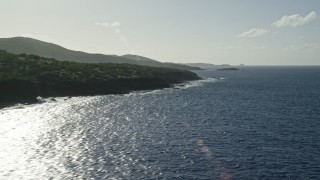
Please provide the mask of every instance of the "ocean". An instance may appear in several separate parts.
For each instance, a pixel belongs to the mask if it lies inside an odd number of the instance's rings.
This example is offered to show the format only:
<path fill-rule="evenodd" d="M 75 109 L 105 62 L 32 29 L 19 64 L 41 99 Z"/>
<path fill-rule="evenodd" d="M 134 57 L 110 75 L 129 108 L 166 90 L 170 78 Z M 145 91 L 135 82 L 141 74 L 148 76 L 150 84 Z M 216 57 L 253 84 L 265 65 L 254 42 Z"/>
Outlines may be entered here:
<path fill-rule="evenodd" d="M 195 72 L 206 79 L 162 90 L 133 92 L 129 94 L 85 97 L 61 98 L 41 104 L 20 105 L 0 110 L 0 179 L 197 179 L 273 179 L 320 179 L 320 67 L 296 67 L 243 67 L 237 71 L 204 70 Z"/>

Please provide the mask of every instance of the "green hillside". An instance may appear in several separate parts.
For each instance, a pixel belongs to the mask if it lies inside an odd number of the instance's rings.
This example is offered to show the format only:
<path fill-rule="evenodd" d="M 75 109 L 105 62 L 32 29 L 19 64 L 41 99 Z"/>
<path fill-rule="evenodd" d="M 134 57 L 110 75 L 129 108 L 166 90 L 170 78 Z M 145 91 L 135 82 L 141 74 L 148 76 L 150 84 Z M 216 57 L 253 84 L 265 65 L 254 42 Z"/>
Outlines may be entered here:
<path fill-rule="evenodd" d="M 161 63 L 158 61 L 148 58 L 136 55 L 125 55 L 121 57 L 123 57 L 129 59 L 131 59 L 138 62 L 138 64 L 143 65 L 151 66 L 162 67 L 166 67 L 179 69 L 192 70 L 198 70 L 201 68 L 194 66 L 187 66 L 187 65 L 171 63 L 167 62 Z"/>
<path fill-rule="evenodd" d="M 37 96 L 49 97 L 50 96 L 79 96 L 129 92 L 133 90 L 143 90 L 163 88 L 169 87 L 173 84 L 180 83 L 184 81 L 201 79 L 196 74 L 189 71 L 169 68 L 161 68 L 128 64 L 100 63 L 81 63 L 66 61 L 60 61 L 50 58 L 45 58 L 35 55 L 28 55 L 24 54 L 16 55 L 0 50 L 0 104 L 14 102 L 27 102 L 34 101 Z"/>
<path fill-rule="evenodd" d="M 117 78 L 125 78 L 148 77 L 160 77 L 168 73 L 178 72 L 191 73 L 187 71 L 169 68 L 161 68 L 144 66 L 129 64 L 103 63 L 81 63 L 66 61 L 60 61 L 50 58 L 45 58 L 35 55 L 28 55 L 24 54 L 16 55 L 0 50 L 0 80 L 9 79 L 25 79 L 35 81 L 74 81 L 102 81 Z"/>
<path fill-rule="evenodd" d="M 67 61 L 81 62 L 88 63 L 122 63 L 142 65 L 148 66 L 159 67 L 165 67 L 183 69 L 187 69 L 191 70 L 197 68 L 171 63 L 173 64 L 163 63 L 149 59 L 145 61 L 137 61 L 132 58 L 124 56 L 125 57 L 111 55 L 97 54 L 92 54 L 79 51 L 75 51 L 67 49 L 58 45 L 30 38 L 22 37 L 15 37 L 13 38 L 0 38 L 0 50 L 5 50 L 8 52 L 16 54 L 26 53 L 27 54 L 33 54 L 44 57 L 50 58 L 54 58 L 58 60 Z"/>

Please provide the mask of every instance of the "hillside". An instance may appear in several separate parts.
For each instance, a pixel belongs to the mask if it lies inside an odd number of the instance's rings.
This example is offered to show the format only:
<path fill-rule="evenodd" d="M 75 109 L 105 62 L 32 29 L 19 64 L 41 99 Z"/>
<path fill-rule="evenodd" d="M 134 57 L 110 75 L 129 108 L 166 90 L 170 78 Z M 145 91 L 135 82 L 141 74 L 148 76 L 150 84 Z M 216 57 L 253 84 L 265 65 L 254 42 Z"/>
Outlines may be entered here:
<path fill-rule="evenodd" d="M 135 90 L 145 90 L 163 88 L 169 87 L 173 84 L 180 83 L 184 81 L 201 79 L 196 74 L 188 71 L 168 68 L 160 68 L 127 64 L 97 63 L 81 63 L 65 61 L 60 61 L 50 58 L 45 58 L 34 55 L 27 55 L 23 54 L 19 55 L 8 53 L 4 51 L 0 51 L 0 104 L 14 102 L 33 102 L 37 96 L 51 97 L 60 96 L 78 96 L 117 93 L 123 93 Z"/>
<path fill-rule="evenodd" d="M 221 64 L 219 65 L 207 63 L 184 63 L 184 65 L 195 67 L 198 67 L 202 69 L 212 69 L 227 68 L 231 66 L 227 64 Z"/>
<path fill-rule="evenodd" d="M 121 57 L 123 57 L 129 59 L 131 59 L 138 62 L 139 65 L 143 65 L 159 67 L 174 68 L 178 69 L 193 70 L 198 70 L 201 68 L 194 66 L 187 66 L 187 65 L 171 63 L 167 62 L 161 63 L 158 61 L 148 58 L 142 56 L 134 55 L 125 55 Z"/>
<path fill-rule="evenodd" d="M 190 66 L 202 68 L 215 67 L 218 65 L 207 63 L 185 63 L 185 65 Z"/>
<path fill-rule="evenodd" d="M 0 38 L 0 50 L 4 50 L 11 53 L 18 54 L 26 53 L 27 54 L 33 54 L 44 57 L 50 58 L 54 58 L 58 60 L 67 61 L 81 62 L 88 63 L 124 63 L 141 65 L 157 67 L 163 67 L 183 69 L 189 69 L 187 70 L 197 69 L 197 68 L 186 66 L 182 66 L 178 64 L 173 64 L 163 63 L 153 60 L 137 61 L 130 57 L 132 56 L 122 56 L 124 57 L 112 55 L 97 54 L 93 54 L 77 51 L 70 50 L 55 44 L 42 41 L 30 38 L 22 37 L 15 37 L 13 38 Z"/>

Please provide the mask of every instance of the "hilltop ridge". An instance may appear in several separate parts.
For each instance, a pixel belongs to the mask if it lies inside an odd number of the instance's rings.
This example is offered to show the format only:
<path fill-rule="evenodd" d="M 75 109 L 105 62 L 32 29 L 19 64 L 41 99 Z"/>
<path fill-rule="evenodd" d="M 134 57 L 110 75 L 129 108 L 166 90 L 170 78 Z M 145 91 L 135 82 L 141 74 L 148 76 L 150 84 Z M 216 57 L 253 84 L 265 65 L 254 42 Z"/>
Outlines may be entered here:
<path fill-rule="evenodd" d="M 188 70 L 196 70 L 201 68 L 183 65 L 172 63 L 164 63 L 148 58 L 140 56 L 134 55 L 127 55 L 121 56 L 100 54 L 96 54 L 88 53 L 80 51 L 76 51 L 68 49 L 56 44 L 42 41 L 31 38 L 23 37 L 14 37 L 12 38 L 0 38 L 0 50 L 4 50 L 11 53 L 18 54 L 32 54 L 48 58 L 54 58 L 58 60 L 65 61 L 70 61 L 86 63 L 123 63 L 140 65 L 156 67 L 161 67 L 181 69 Z M 142 58 L 144 60 L 138 60 Z"/>

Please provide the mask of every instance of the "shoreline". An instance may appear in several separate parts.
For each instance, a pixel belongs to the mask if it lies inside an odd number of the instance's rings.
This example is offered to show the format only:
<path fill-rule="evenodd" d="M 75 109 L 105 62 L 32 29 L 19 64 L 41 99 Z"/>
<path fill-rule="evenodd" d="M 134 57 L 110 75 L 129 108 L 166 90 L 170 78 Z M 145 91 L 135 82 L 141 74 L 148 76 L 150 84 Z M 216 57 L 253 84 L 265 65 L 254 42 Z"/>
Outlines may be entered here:
<path fill-rule="evenodd" d="M 187 81 L 202 79 L 195 73 L 190 71 L 168 68 L 163 68 L 125 64 L 99 63 L 101 64 L 89 63 L 80 63 L 65 61 L 60 61 L 50 58 L 46 58 L 34 55 L 28 55 L 24 54 L 18 55 L 13 54 L 0 50 L 0 109 L 11 104 L 22 103 L 32 103 L 37 102 L 36 98 L 39 96 L 44 98 L 49 97 L 85 96 L 113 94 L 122 94 L 138 90 L 152 90 L 166 88 Z"/>
<path fill-rule="evenodd" d="M 0 92 L 0 109 L 1 109 L 13 106 L 17 104 L 34 104 L 38 102 L 37 97 L 47 98 L 52 97 L 52 98 L 59 97 L 72 97 L 85 96 L 108 95 L 112 94 L 116 95 L 127 94 L 135 91 L 150 90 L 157 90 L 167 88 L 171 88 L 176 85 L 191 81 L 201 80 L 203 78 L 196 76 L 190 77 L 185 77 L 181 76 L 180 78 L 172 79 L 166 79 L 154 77 L 125 78 L 121 79 L 113 79 L 109 81 L 105 82 L 92 82 L 88 83 L 76 82 L 44 83 L 40 83 L 21 80 L 13 80 L 5 82 L 0 82 L 0 86 L 6 87 L 7 92 Z"/>

